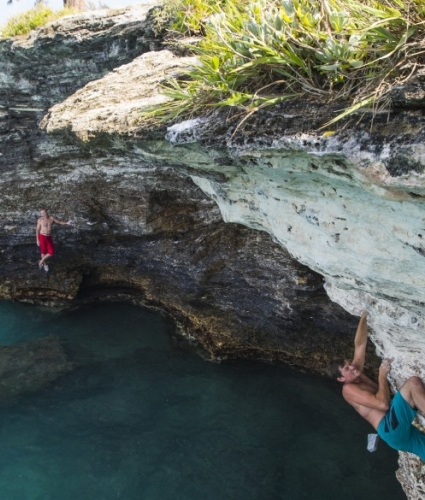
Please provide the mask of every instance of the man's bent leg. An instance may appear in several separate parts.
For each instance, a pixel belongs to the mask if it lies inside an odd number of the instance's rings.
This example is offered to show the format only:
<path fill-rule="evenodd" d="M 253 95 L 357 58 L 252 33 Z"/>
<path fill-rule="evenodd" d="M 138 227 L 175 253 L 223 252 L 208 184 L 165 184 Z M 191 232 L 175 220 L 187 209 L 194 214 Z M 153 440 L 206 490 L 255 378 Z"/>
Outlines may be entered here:
<path fill-rule="evenodd" d="M 40 264 L 42 267 L 45 263 L 46 264 L 47 259 L 51 257 L 53 255 L 47 254 L 40 260 Z"/>
<path fill-rule="evenodd" d="M 403 395 L 403 397 L 408 404 L 413 408 L 419 409 L 425 416 L 425 387 L 422 381 L 419 377 L 414 376 L 410 378 L 404 383 L 399 392 Z"/>
<path fill-rule="evenodd" d="M 41 260 L 39 265 L 41 266 L 46 265 L 46 260 L 52 256 L 54 255 L 54 250 L 53 241 L 51 235 L 44 235 L 40 234 L 40 246 L 43 246 L 44 254 L 44 255 Z"/>
<path fill-rule="evenodd" d="M 408 379 L 401 388 L 400 391 L 407 403 L 414 409 L 419 409 L 425 416 L 425 385 L 419 377 L 414 376 Z M 407 443 L 405 450 L 415 454 L 420 457 L 423 462 L 425 462 L 425 434 L 420 431 L 413 425 L 411 427 L 410 437 Z"/>
<path fill-rule="evenodd" d="M 400 391 L 394 397 L 388 411 L 379 424 L 377 431 L 380 437 L 391 447 L 397 450 L 417 454 L 425 463 L 425 434 L 423 434 L 411 424 L 416 414 L 416 410 L 405 399 Z"/>

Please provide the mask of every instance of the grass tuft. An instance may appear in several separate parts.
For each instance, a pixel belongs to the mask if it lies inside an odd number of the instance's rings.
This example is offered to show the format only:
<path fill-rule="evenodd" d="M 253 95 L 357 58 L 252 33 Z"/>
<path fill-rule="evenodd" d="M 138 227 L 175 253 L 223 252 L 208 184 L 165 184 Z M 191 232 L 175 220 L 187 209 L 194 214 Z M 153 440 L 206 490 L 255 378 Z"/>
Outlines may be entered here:
<path fill-rule="evenodd" d="M 50 8 L 43 4 L 36 5 L 36 7 L 14 17 L 10 18 L 6 25 L 0 29 L 2 38 L 7 38 L 27 34 L 31 31 L 59 18 L 76 12 L 72 9 L 66 8 L 59 11 L 52 11 Z"/>
<path fill-rule="evenodd" d="M 142 120 L 160 124 L 203 114 L 218 106 L 237 108 L 245 119 L 260 109 L 290 99 L 299 98 L 327 103 L 343 103 L 341 113 L 324 126 L 330 125 L 351 114 L 369 108 L 375 110 L 388 105 L 388 97 L 392 88 L 406 83 L 414 77 L 425 53 L 425 3 L 421 0 L 257 0 L 250 2 L 243 0 L 212 1 L 208 0 L 169 0 L 166 7 L 172 20 L 170 31 L 180 36 L 203 35 L 198 47 L 192 48 L 199 54 L 199 65 L 187 71 L 181 79 L 169 81 L 163 91 L 171 100 L 142 114 Z"/>

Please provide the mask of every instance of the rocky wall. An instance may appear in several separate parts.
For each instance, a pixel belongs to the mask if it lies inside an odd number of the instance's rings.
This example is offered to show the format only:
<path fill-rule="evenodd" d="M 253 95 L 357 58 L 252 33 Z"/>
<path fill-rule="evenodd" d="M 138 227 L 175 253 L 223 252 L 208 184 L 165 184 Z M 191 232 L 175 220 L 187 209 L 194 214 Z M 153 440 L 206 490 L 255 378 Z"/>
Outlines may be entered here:
<path fill-rule="evenodd" d="M 176 169 L 177 163 L 162 130 L 140 131 L 138 120 L 142 108 L 163 99 L 158 91 L 162 82 L 194 61 L 189 57 L 177 57 L 161 48 L 161 38 L 155 36 L 150 23 L 152 5 L 130 9 L 73 16 L 47 26 L 27 37 L 1 41 L 0 47 L 0 105 L 4 111 L 0 133 L 0 188 L 2 219 L 0 242 L 3 264 L 0 269 L 0 294 L 2 298 L 52 304 L 76 303 L 102 296 L 125 295 L 141 302 L 160 307 L 177 319 L 183 332 L 200 341 L 214 359 L 239 358 L 286 361 L 301 368 L 322 371 L 329 357 L 351 350 L 351 335 L 357 320 L 327 298 L 320 275 L 301 265 L 267 234 L 223 221 L 216 203 L 197 186 L 190 177 L 191 162 L 185 160 L 185 170 Z M 45 206 L 61 220 L 73 220 L 73 227 L 59 226 L 55 229 L 56 255 L 52 260 L 48 274 L 38 269 L 38 249 L 35 243 L 35 226 L 40 206 Z M 62 113 L 56 113 L 62 102 L 67 104 Z M 169 155 L 168 159 L 157 156 L 158 150 Z M 78 135 L 73 128 L 74 117 L 79 128 Z"/>
<path fill-rule="evenodd" d="M 166 310 L 217 359 L 229 357 L 283 361 L 320 372 L 330 356 L 349 355 L 357 318 L 363 308 L 368 310 L 373 343 L 380 357 L 393 357 L 392 384 L 395 390 L 410 374 L 425 377 L 423 328 L 425 315 L 424 278 L 425 235 L 423 82 L 420 70 L 415 85 L 393 90 L 392 107 L 374 116 L 353 116 L 325 135 L 319 127 L 336 113 L 337 107 L 305 102 L 286 103 L 258 113 L 236 130 L 237 123 L 222 113 L 177 124 L 168 130 L 148 128 L 140 121 L 140 111 L 166 99 L 161 93 L 161 84 L 195 62 L 191 57 L 180 57 L 163 48 L 146 23 L 148 9 L 123 22 L 90 24 L 94 29 L 84 30 L 88 18 L 76 16 L 67 28 L 54 24 L 27 39 L 0 43 L 0 103 L 3 115 L 0 124 L 0 190 L 3 227 L 0 244 L 4 264 L 0 270 L 1 297 L 52 303 L 70 303 L 115 291 Z M 54 45 L 66 46 L 70 38 L 79 47 L 97 47 L 95 40 L 118 37 L 97 52 L 107 59 L 107 64 L 72 63 L 68 72 L 62 66 L 60 92 L 40 84 L 48 78 L 38 63 L 19 81 L 24 54 L 39 62 Z M 56 232 L 57 254 L 48 274 L 38 271 L 34 231 L 39 204 L 46 204 L 59 218 L 75 220 L 72 228 L 59 227 Z M 423 498 L 423 464 L 413 456 L 402 454 L 398 476 L 410 500 Z M 137 42 L 121 42 L 134 27 Z M 61 36 L 49 38 L 58 29 Z"/>

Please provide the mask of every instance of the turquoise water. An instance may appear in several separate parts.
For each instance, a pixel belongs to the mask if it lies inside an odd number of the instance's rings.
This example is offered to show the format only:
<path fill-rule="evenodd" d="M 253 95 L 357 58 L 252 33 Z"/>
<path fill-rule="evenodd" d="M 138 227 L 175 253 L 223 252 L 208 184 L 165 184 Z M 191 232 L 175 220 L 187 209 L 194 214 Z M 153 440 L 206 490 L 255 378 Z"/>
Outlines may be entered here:
<path fill-rule="evenodd" d="M 1 344 L 11 344 L 55 334 L 61 337 L 70 357 L 77 365 L 73 371 L 38 392 L 13 398 L 0 404 L 1 451 L 0 456 L 0 500 L 271 500 L 406 499 L 393 473 L 397 467 L 397 454 L 381 442 L 375 454 L 366 451 L 367 434 L 371 429 L 342 399 L 340 393 L 332 383 L 284 368 L 244 364 L 216 364 L 205 361 L 173 337 L 174 325 L 157 313 L 123 303 L 89 305 L 72 311 L 62 311 L 0 301 Z"/>

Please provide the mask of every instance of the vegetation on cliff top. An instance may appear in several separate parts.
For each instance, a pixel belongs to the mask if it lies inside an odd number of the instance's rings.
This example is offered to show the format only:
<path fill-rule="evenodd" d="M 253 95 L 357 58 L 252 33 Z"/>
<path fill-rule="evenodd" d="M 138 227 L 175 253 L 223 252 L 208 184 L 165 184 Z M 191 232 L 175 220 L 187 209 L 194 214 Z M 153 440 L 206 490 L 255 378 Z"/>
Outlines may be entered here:
<path fill-rule="evenodd" d="M 422 62 L 425 50 L 425 2 L 421 0 L 256 0 L 252 2 L 245 0 L 168 0 L 166 8 L 171 20 L 170 31 L 184 37 L 196 35 L 201 36 L 201 41 L 193 49 L 199 56 L 199 64 L 186 72 L 181 78 L 168 81 L 163 92 L 171 99 L 167 103 L 143 113 L 143 120 L 154 123 L 171 122 L 203 114 L 217 106 L 236 107 L 243 119 L 262 108 L 293 98 L 326 103 L 341 102 L 341 113 L 326 125 L 331 124 L 360 109 L 371 108 L 375 111 L 390 106 L 390 92 L 393 87 L 404 84 L 413 78 Z"/>
<path fill-rule="evenodd" d="M 9 20 L 5 26 L 1 28 L 1 38 L 7 38 L 19 35 L 26 35 L 31 31 L 59 18 L 77 12 L 74 10 L 69 8 L 65 8 L 58 11 L 53 11 L 43 3 L 39 3 L 36 7 L 11 18 Z"/>

